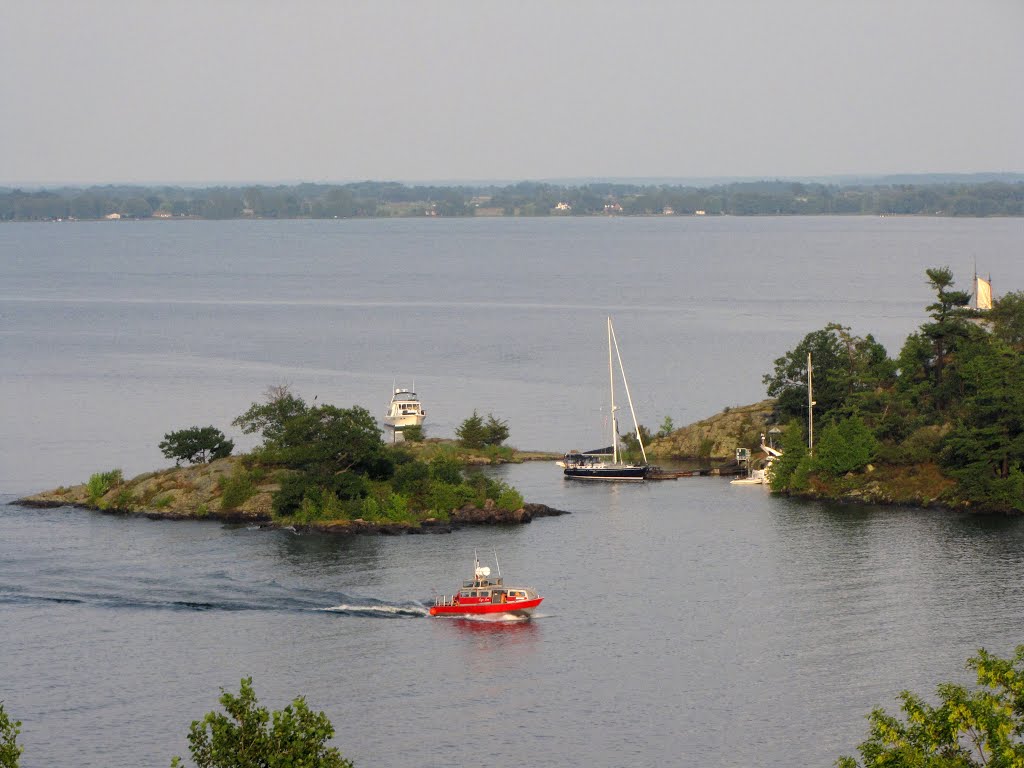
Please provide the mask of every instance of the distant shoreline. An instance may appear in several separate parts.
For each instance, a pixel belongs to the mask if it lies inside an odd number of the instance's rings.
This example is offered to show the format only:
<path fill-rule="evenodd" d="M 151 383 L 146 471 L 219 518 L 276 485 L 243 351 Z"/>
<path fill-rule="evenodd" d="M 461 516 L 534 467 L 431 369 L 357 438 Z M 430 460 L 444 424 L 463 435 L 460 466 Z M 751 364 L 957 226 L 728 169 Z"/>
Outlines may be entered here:
<path fill-rule="evenodd" d="M 318 220 L 400 218 L 475 218 L 643 216 L 683 217 L 756 216 L 903 216 L 975 218 L 1024 216 L 1024 174 L 994 174 L 901 176 L 854 180 L 809 181 L 793 180 L 728 181 L 702 184 L 596 181 L 579 184 L 525 181 L 513 184 L 417 185 L 372 181 L 344 184 L 249 185 L 193 187 L 143 185 L 65 186 L 26 190 L 0 187 L 0 221 L 207 220 Z"/>

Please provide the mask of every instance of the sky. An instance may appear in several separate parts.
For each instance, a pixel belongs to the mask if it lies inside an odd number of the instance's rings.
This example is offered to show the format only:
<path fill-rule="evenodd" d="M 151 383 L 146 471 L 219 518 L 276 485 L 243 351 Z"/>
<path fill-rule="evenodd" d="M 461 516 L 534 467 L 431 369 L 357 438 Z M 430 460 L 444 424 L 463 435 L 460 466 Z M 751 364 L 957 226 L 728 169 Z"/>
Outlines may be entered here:
<path fill-rule="evenodd" d="M 0 13 L 0 185 L 286 183 L 373 180 L 436 182 L 617 178 L 787 178 L 904 173 L 1024 172 L 1024 0 L 677 0 L 670 2 L 579 0 L 434 0 L 274 0 L 128 0 L 12 0 Z"/>

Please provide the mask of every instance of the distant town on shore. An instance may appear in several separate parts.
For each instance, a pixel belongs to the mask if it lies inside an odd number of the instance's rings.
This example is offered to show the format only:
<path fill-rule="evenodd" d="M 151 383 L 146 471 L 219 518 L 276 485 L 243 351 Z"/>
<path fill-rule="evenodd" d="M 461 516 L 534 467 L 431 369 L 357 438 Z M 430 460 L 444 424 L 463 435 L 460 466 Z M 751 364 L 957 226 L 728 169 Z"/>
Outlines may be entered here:
<path fill-rule="evenodd" d="M 287 185 L 250 185 L 194 187 L 156 185 L 65 186 L 33 189 L 0 187 L 0 221 L 51 221 L 141 219 L 323 219 L 413 217 L 594 216 L 667 216 L 896 215 L 976 217 L 1024 216 L 1024 173 L 985 174 L 891 176 L 859 179 L 734 181 L 697 185 L 680 182 L 638 182 L 588 181 L 575 184 L 525 181 L 511 184 L 411 185 L 395 182 L 370 181 L 342 184 L 302 183 Z"/>

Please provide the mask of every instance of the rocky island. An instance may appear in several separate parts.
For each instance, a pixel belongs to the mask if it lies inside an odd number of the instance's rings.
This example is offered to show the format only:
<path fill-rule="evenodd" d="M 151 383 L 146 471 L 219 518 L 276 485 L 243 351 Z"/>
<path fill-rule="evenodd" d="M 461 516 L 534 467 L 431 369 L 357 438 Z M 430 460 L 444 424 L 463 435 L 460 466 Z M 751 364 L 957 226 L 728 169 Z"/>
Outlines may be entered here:
<path fill-rule="evenodd" d="M 470 525 L 517 525 L 531 522 L 534 518 L 563 515 L 568 512 L 537 503 L 524 503 L 514 509 L 503 508 L 492 499 L 485 499 L 482 504 L 466 503 L 440 516 L 428 515 L 402 520 L 350 518 L 330 520 L 299 520 L 274 516 L 273 496 L 280 488 L 280 483 L 269 479 L 255 483 L 242 502 L 232 495 L 233 481 L 252 472 L 246 465 L 252 460 L 246 456 L 229 456 L 203 464 L 145 473 L 126 481 L 115 472 L 107 489 L 97 494 L 96 481 L 50 490 L 21 499 L 14 503 L 26 506 L 48 508 L 69 506 L 115 514 L 174 520 L 214 520 L 223 522 L 254 524 L 269 528 L 290 528 L 339 534 L 373 534 L 388 535 L 430 533 L 446 533 Z"/>

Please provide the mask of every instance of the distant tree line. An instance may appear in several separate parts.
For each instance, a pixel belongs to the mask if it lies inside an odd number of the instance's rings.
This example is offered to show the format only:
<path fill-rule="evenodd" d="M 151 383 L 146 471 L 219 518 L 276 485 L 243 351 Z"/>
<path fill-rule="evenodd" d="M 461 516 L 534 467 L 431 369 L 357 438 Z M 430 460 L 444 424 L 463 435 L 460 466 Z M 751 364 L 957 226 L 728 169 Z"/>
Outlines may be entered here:
<path fill-rule="evenodd" d="M 340 185 L 316 184 L 191 188 L 171 186 L 96 186 L 29 190 L 0 188 L 0 221 L 95 220 L 107 218 L 314 219 L 433 216 L 460 217 L 480 215 L 526 216 L 661 215 L 911 215 L 979 217 L 1024 215 L 1024 182 L 1010 176 L 994 180 L 934 181 L 924 176 L 925 183 L 830 184 L 787 181 L 738 182 L 702 187 L 669 184 L 591 183 L 576 186 L 527 181 L 509 185 L 422 186 L 370 181 Z"/>

